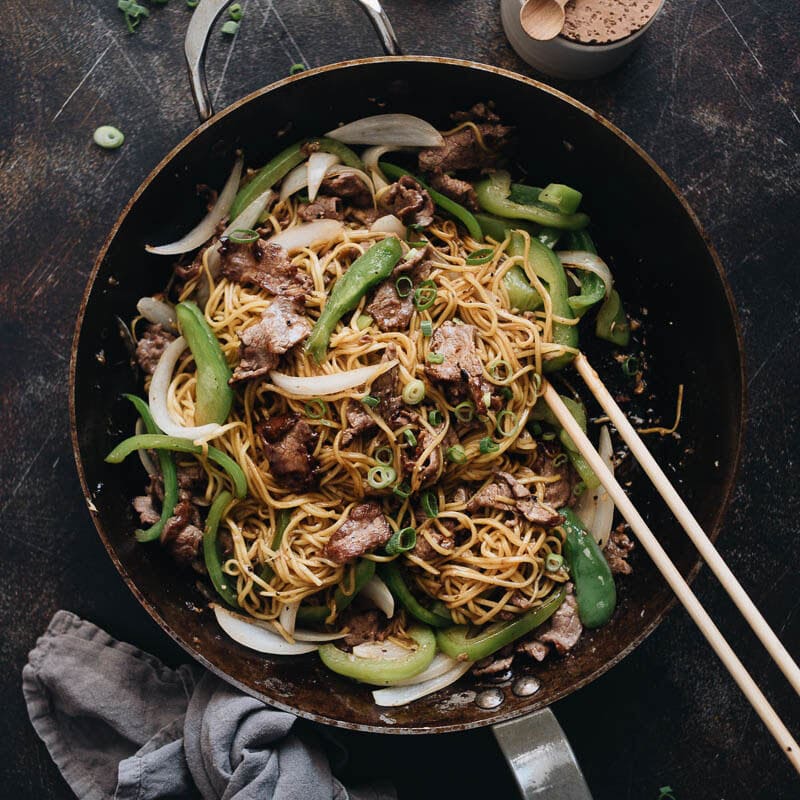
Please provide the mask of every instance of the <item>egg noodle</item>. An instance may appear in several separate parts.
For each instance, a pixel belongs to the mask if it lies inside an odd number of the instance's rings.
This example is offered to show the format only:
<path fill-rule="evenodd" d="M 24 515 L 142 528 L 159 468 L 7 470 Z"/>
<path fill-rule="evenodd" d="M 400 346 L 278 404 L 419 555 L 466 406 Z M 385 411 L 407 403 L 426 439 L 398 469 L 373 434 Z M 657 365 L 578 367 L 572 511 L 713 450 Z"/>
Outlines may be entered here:
<path fill-rule="evenodd" d="M 362 386 L 324 398 L 324 415 L 316 420 L 307 414 L 308 398 L 292 397 L 265 379 L 239 383 L 231 421 L 212 443 L 233 457 L 246 473 L 249 495 L 227 508 L 222 527 L 232 537 L 233 553 L 224 565 L 242 609 L 253 616 L 275 622 L 286 605 L 299 602 L 329 605 L 328 624 L 337 624 L 332 591 L 340 585 L 346 594 L 353 592 L 354 566 L 337 564 L 322 555 L 326 543 L 356 505 L 367 499 L 380 501 L 392 530 L 412 525 L 434 554 L 424 559 L 412 551 L 402 555 L 414 590 L 443 603 L 456 623 L 483 624 L 537 607 L 567 576 L 566 571 L 546 572 L 545 558 L 562 552 L 563 529 L 541 527 L 520 516 L 488 508 L 468 514 L 466 499 L 502 470 L 512 474 L 542 502 L 548 478 L 533 471 L 538 445 L 525 426 L 540 389 L 543 358 L 565 351 L 552 341 L 553 322 L 574 322 L 554 317 L 548 292 L 526 261 L 530 241 L 525 235 L 525 256 L 509 257 L 507 241 L 493 244 L 493 256 L 484 264 L 467 264 L 469 255 L 488 246 L 459 233 L 454 222 L 437 218 L 425 233 L 433 246 L 429 257 L 437 293 L 435 303 L 425 311 L 415 310 L 407 330 L 383 333 L 374 325 L 358 329 L 366 298 L 336 326 L 325 360 L 317 365 L 299 346 L 284 357 L 279 371 L 295 376 L 327 375 L 378 363 L 386 352 L 399 362 L 400 384 L 422 378 L 431 341 L 421 330 L 427 320 L 435 329 L 448 321 L 473 325 L 477 331 L 477 351 L 484 368 L 483 378 L 504 393 L 503 407 L 459 426 L 448 412 L 455 410 L 441 389 L 430 379 L 414 425 L 426 445 L 408 479 L 412 492 L 420 489 L 420 469 L 455 424 L 466 459 L 456 464 L 443 457 L 440 476 L 432 488 L 438 499 L 439 515 L 429 519 L 411 500 L 398 498 L 389 488 L 375 492 L 367 483 L 367 472 L 377 464 L 376 450 L 389 447 L 397 466 L 401 452 L 413 452 L 403 435 L 411 424 L 393 430 L 378 414 L 372 414 L 379 433 L 343 441 L 348 403 L 359 402 L 370 389 Z M 191 297 L 200 283 L 210 282 L 204 313 L 230 364 L 237 362 L 240 332 L 257 323 L 273 299 L 267 292 L 211 275 L 206 250 L 203 272 L 184 287 L 181 300 Z M 317 434 L 314 455 L 320 466 L 313 487 L 305 491 L 292 491 L 274 481 L 256 429 L 257 423 L 277 414 L 298 413 Z M 319 315 L 334 281 L 375 242 L 388 236 L 349 224 L 334 241 L 293 252 L 292 262 L 311 277 L 314 288 L 306 298 L 306 313 L 313 322 Z M 188 351 L 176 368 L 167 400 L 171 413 L 186 426 L 194 425 L 195 368 Z M 539 313 L 512 314 L 501 277 L 519 263 L 545 302 Z M 261 229 L 265 236 L 300 223 L 295 199 L 279 202 Z M 208 502 L 223 488 L 224 474 L 204 459 L 209 476 Z M 290 510 L 290 520 L 277 551 L 270 549 L 280 510 Z M 490 435 L 500 447 L 494 452 L 480 453 L 480 441 Z M 434 428 L 427 413 L 436 407 L 444 422 Z M 441 547 L 437 533 L 454 539 L 452 550 Z M 377 552 L 362 556 L 379 562 L 392 559 Z M 402 638 L 403 614 L 395 626 Z"/>

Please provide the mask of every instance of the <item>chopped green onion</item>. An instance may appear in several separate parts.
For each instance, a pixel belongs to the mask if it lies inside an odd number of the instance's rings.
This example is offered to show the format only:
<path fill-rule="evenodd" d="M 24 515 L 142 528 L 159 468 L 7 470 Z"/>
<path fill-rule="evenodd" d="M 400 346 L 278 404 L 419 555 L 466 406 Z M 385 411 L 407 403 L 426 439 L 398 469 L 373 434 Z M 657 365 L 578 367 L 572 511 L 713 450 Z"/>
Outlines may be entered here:
<path fill-rule="evenodd" d="M 456 406 L 453 413 L 460 422 L 467 423 L 471 422 L 474 417 L 474 405 L 469 401 L 464 401 Z"/>
<path fill-rule="evenodd" d="M 443 417 L 441 412 L 437 409 L 434 409 L 428 412 L 428 422 L 434 427 L 439 427 L 443 422 Z"/>
<path fill-rule="evenodd" d="M 564 558 L 562 555 L 554 553 L 548 553 L 545 560 L 545 569 L 549 572 L 557 572 L 563 566 Z"/>
<path fill-rule="evenodd" d="M 367 477 L 367 481 L 370 486 L 375 489 L 382 489 L 387 487 L 396 479 L 397 475 L 396 471 L 392 466 L 386 465 L 379 465 L 371 468 L 368 473 Z"/>
<path fill-rule="evenodd" d="M 504 399 L 509 400 L 513 398 L 513 391 L 509 386 L 504 386 L 500 388 L 500 394 Z"/>
<path fill-rule="evenodd" d="M 97 128 L 94 132 L 93 139 L 96 144 L 105 149 L 115 149 L 119 147 L 123 144 L 125 138 L 123 133 L 113 126 L 104 125 Z"/>
<path fill-rule="evenodd" d="M 407 241 L 407 244 L 411 247 L 416 249 L 420 249 L 428 246 L 429 242 L 425 239 L 417 241 Z"/>
<path fill-rule="evenodd" d="M 567 463 L 569 459 L 566 453 L 559 453 L 553 460 L 553 466 L 559 467 Z"/>
<path fill-rule="evenodd" d="M 250 243 L 258 240 L 259 236 L 258 232 L 252 229 L 234 229 L 228 236 L 229 240 L 235 243 L 240 244 Z"/>
<path fill-rule="evenodd" d="M 640 368 L 639 359 L 631 355 L 622 362 L 622 372 L 628 377 L 634 377 L 639 372 Z"/>
<path fill-rule="evenodd" d="M 296 63 L 291 66 L 289 73 L 292 76 L 296 75 L 306 70 L 306 66 L 301 63 Z"/>
<path fill-rule="evenodd" d="M 365 315 L 361 314 L 363 315 L 359 315 L 356 321 L 356 326 L 359 331 L 362 331 L 371 326 L 373 322 L 373 317 L 369 315 Z"/>
<path fill-rule="evenodd" d="M 433 326 L 431 322 L 426 320 L 421 323 L 421 331 L 423 336 L 427 338 L 431 338 L 433 331 Z"/>
<path fill-rule="evenodd" d="M 314 420 L 321 419 L 327 414 L 327 405 L 321 398 L 315 398 L 305 403 L 304 410 L 307 417 Z"/>
<path fill-rule="evenodd" d="M 490 262 L 493 258 L 495 252 L 493 248 L 482 248 L 475 251 L 468 256 L 465 261 L 467 265 L 482 265 Z"/>
<path fill-rule="evenodd" d="M 380 399 L 370 395 L 368 395 L 362 398 L 361 402 L 371 408 L 376 408 L 380 403 Z"/>
<path fill-rule="evenodd" d="M 579 481 L 573 488 L 572 492 L 575 497 L 580 497 L 587 488 L 585 482 Z"/>
<path fill-rule="evenodd" d="M 240 3 L 235 3 L 231 5 L 228 12 L 231 19 L 237 22 L 242 19 L 243 13 L 242 7 Z"/>
<path fill-rule="evenodd" d="M 437 296 L 437 287 L 434 281 L 429 279 L 422 282 L 418 288 L 414 291 L 414 304 L 419 311 L 425 311 L 435 304 Z"/>
<path fill-rule="evenodd" d="M 393 488 L 393 493 L 402 499 L 408 498 L 411 493 L 411 488 L 408 482 L 404 480 Z"/>
<path fill-rule="evenodd" d="M 421 499 L 421 503 L 423 510 L 428 518 L 436 518 L 439 513 L 439 505 L 437 496 L 435 492 L 429 490 L 424 492 Z"/>
<path fill-rule="evenodd" d="M 426 355 L 427 362 L 434 364 L 440 364 L 444 362 L 444 355 L 440 353 L 430 352 Z"/>
<path fill-rule="evenodd" d="M 404 431 L 404 436 L 408 445 L 415 447 L 417 444 L 417 438 L 412 430 L 408 429 Z"/>
<path fill-rule="evenodd" d="M 549 432 L 542 433 L 541 437 L 543 441 L 549 442 L 554 440 L 556 438 L 556 434 L 553 432 L 547 431 Z"/>
<path fill-rule="evenodd" d="M 425 385 L 423 381 L 419 379 L 413 379 L 407 384 L 405 386 L 402 391 L 402 398 L 405 403 L 411 405 L 418 405 L 425 397 Z"/>
<path fill-rule="evenodd" d="M 515 435 L 517 426 L 517 416 L 515 412 L 508 410 L 503 410 L 497 415 L 496 424 L 496 430 L 498 434 L 504 437 L 510 437 Z M 506 429 L 504 422 L 505 419 L 510 419 L 511 423 L 511 429 Z"/>
<path fill-rule="evenodd" d="M 221 32 L 227 35 L 235 35 L 239 28 L 239 23 L 232 20 L 228 20 L 222 25 Z"/>
<path fill-rule="evenodd" d="M 495 452 L 499 450 L 499 445 L 494 440 L 489 437 L 485 437 L 480 440 L 479 446 L 480 454 L 486 454 Z"/>
<path fill-rule="evenodd" d="M 489 371 L 494 379 L 504 381 L 511 377 L 512 371 L 510 364 L 506 361 L 502 359 L 499 359 L 490 365 Z"/>
<path fill-rule="evenodd" d="M 407 527 L 400 530 L 396 531 L 385 545 L 385 551 L 387 555 L 395 555 L 412 550 L 416 544 L 416 530 L 412 527 Z"/>
<path fill-rule="evenodd" d="M 466 452 L 462 445 L 453 445 L 447 449 L 446 454 L 447 457 L 450 462 L 458 464 L 462 464 L 466 462 Z"/>
<path fill-rule="evenodd" d="M 396 280 L 395 286 L 398 296 L 402 298 L 408 297 L 413 290 L 413 282 L 408 276 L 402 275 Z"/>
<path fill-rule="evenodd" d="M 124 13 L 126 25 L 130 33 L 134 33 L 136 28 L 141 21 L 140 17 L 149 17 L 149 10 L 134 0 L 118 0 L 117 5 L 118 9 Z"/>
<path fill-rule="evenodd" d="M 394 460 L 394 454 L 391 448 L 387 446 L 382 446 L 376 450 L 374 457 L 378 464 L 386 466 L 391 465 Z"/>

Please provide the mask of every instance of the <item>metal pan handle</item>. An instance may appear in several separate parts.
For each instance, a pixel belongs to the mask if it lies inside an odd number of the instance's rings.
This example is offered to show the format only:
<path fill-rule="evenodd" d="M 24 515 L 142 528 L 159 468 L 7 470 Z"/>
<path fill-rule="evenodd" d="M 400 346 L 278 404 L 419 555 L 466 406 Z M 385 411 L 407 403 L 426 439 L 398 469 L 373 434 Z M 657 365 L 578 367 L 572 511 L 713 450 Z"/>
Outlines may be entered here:
<path fill-rule="evenodd" d="M 592 800 L 591 794 L 567 738 L 552 712 L 548 707 L 521 718 L 493 726 L 493 733 L 512 770 L 523 800 Z"/>
<path fill-rule="evenodd" d="M 209 119 L 214 113 L 205 74 L 205 54 L 211 30 L 216 20 L 231 0 L 201 0 L 191 17 L 185 39 L 185 55 L 189 72 L 192 95 L 201 122 Z M 389 19 L 378 0 L 356 0 L 368 15 L 380 39 L 383 48 L 387 55 L 401 55 L 401 50 Z"/>

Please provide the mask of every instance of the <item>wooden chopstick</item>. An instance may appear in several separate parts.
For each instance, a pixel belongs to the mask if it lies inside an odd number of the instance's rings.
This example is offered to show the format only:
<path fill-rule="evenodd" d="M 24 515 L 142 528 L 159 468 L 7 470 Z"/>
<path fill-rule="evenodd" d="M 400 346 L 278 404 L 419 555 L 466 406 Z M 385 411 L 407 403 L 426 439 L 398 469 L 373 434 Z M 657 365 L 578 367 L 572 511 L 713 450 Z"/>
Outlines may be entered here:
<path fill-rule="evenodd" d="M 790 733 L 683 578 L 629 498 L 597 452 L 551 384 L 545 380 L 543 384 L 543 398 L 599 479 L 641 544 L 722 662 L 799 774 L 800 772 L 800 749 Z"/>
<path fill-rule="evenodd" d="M 800 669 L 750 598 L 660 467 L 584 355 L 580 354 L 575 359 L 573 364 L 650 479 L 659 493 L 752 629 L 795 690 L 800 694 Z"/>

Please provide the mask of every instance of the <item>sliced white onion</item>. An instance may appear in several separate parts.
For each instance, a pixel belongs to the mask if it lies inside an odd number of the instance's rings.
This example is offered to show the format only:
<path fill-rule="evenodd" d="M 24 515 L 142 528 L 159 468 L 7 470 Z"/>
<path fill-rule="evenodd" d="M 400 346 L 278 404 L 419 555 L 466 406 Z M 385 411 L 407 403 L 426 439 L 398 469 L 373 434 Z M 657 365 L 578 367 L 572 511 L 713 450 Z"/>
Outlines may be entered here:
<path fill-rule="evenodd" d="M 393 642 L 389 641 L 380 642 L 376 641 L 371 641 L 362 643 L 353 647 L 352 651 L 353 655 L 359 658 L 389 661 L 405 658 L 409 655 L 409 650 Z"/>
<path fill-rule="evenodd" d="M 363 367 L 340 373 L 306 377 L 297 377 L 274 371 L 270 371 L 270 379 L 275 386 L 289 394 L 298 397 L 316 397 L 340 393 L 369 382 L 398 363 L 396 359 L 391 361 Z"/>
<path fill-rule="evenodd" d="M 395 604 L 394 597 L 391 593 L 386 585 L 379 576 L 375 575 L 363 586 L 360 595 L 371 601 L 374 606 L 384 613 L 385 616 L 390 619 L 394 616 L 395 608 Z"/>
<path fill-rule="evenodd" d="M 333 154 L 322 152 L 313 152 L 308 160 L 308 194 L 309 198 L 312 202 L 315 200 L 321 184 L 326 175 L 332 167 L 339 163 L 339 157 Z"/>
<path fill-rule="evenodd" d="M 210 423 L 205 425 L 188 427 L 180 424 L 173 418 L 169 411 L 167 402 L 168 392 L 175 366 L 181 355 L 187 346 L 185 338 L 181 335 L 167 346 L 161 356 L 152 377 L 149 392 L 149 405 L 156 425 L 167 435 L 186 438 L 193 440 L 212 437 L 222 430 L 222 426 L 216 423 Z"/>
<path fill-rule="evenodd" d="M 162 255 L 175 255 L 185 253 L 200 247 L 214 235 L 218 224 L 227 215 L 236 196 L 243 166 L 243 158 L 240 154 L 237 158 L 230 175 L 226 182 L 213 207 L 197 226 L 180 239 L 172 243 L 154 247 L 147 244 L 145 249 L 150 253 Z"/>
<path fill-rule="evenodd" d="M 176 313 L 174 307 L 170 304 L 160 300 L 150 297 L 142 297 L 137 303 L 137 310 L 139 314 L 152 323 L 161 325 L 172 332 L 178 332 Z"/>
<path fill-rule="evenodd" d="M 273 655 L 296 655 L 312 652 L 318 649 L 318 644 L 306 642 L 289 643 L 281 636 L 253 623 L 249 620 L 214 603 L 213 608 L 218 623 L 225 633 L 235 641 L 244 646 L 256 651 Z"/>
<path fill-rule="evenodd" d="M 389 214 L 381 217 L 374 221 L 370 226 L 370 231 L 375 231 L 396 234 L 402 240 L 406 240 L 407 231 L 406 227 L 394 214 Z"/>
<path fill-rule="evenodd" d="M 444 140 L 442 136 L 430 123 L 416 116 L 405 114 L 381 114 L 360 119 L 328 132 L 325 136 L 350 144 L 377 145 L 394 145 L 424 147 L 434 147 L 443 146 Z"/>
<path fill-rule="evenodd" d="M 149 476 L 155 476 L 159 472 L 148 451 L 142 448 L 137 450 L 139 458 L 144 468 Z M 135 427 L 135 433 L 138 435 L 146 433 L 144 421 L 140 418 L 137 419 Z"/>
<path fill-rule="evenodd" d="M 372 691 L 375 704 L 382 707 L 395 707 L 405 705 L 444 688 L 459 680 L 471 667 L 473 662 L 459 662 L 458 666 L 454 667 L 438 676 L 422 682 L 406 686 L 393 686 Z"/>
<path fill-rule="evenodd" d="M 379 161 L 386 153 L 412 149 L 396 145 L 377 145 L 369 148 L 362 153 L 362 159 L 374 183 L 376 192 L 377 192 L 389 185 L 379 166 Z"/>
<path fill-rule="evenodd" d="M 429 666 L 422 672 L 417 675 L 391 683 L 392 686 L 410 686 L 429 681 L 442 675 L 460 666 L 462 662 L 452 658 L 443 653 L 437 653 Z"/>
<path fill-rule="evenodd" d="M 281 184 L 280 197 L 281 203 L 296 192 L 304 188 L 308 185 L 308 162 L 305 161 L 290 171 L 284 178 Z"/>
<path fill-rule="evenodd" d="M 605 287 L 605 296 L 608 297 L 613 287 L 613 277 L 609 267 L 601 258 L 595 254 L 587 251 L 559 251 L 557 254 L 563 265 L 591 272 L 599 276 L 604 283 Z"/>
<path fill-rule="evenodd" d="M 596 509 L 590 532 L 592 536 L 601 548 L 604 548 L 609 539 L 612 527 L 615 507 L 612 497 L 601 486 Z M 613 475 L 613 447 L 608 427 L 604 425 L 600 432 L 598 447 L 598 452 Z"/>
<path fill-rule="evenodd" d="M 279 621 L 281 625 L 288 634 L 293 637 L 295 633 L 296 619 L 300 604 L 300 600 L 286 605 L 285 604 L 279 616 Z"/>
<path fill-rule="evenodd" d="M 270 238 L 270 242 L 281 245 L 288 251 L 311 247 L 318 244 L 330 242 L 338 236 L 344 228 L 343 222 L 329 219 L 320 219 L 309 223 L 293 226 Z"/>

